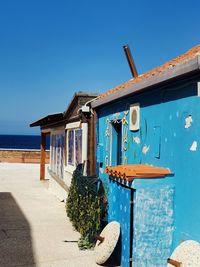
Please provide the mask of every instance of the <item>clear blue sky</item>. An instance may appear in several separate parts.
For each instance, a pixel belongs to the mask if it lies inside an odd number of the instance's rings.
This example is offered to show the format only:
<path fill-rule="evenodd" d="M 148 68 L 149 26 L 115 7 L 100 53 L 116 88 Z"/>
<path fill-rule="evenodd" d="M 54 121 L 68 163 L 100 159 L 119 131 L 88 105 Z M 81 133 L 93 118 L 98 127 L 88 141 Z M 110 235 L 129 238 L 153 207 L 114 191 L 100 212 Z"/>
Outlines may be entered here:
<path fill-rule="evenodd" d="M 188 1 L 180 0 L 168 1 L 100 0 L 17 0 L 0 0 L 0 134 L 38 134 L 40 129 L 28 128 L 29 123 L 51 113 L 64 111 L 75 91 L 103 92 L 131 78 L 130 71 L 123 52 L 122 46 L 127 43 L 130 47 L 139 73 L 142 73 L 184 52 L 190 48 L 200 43 L 200 1 Z"/>

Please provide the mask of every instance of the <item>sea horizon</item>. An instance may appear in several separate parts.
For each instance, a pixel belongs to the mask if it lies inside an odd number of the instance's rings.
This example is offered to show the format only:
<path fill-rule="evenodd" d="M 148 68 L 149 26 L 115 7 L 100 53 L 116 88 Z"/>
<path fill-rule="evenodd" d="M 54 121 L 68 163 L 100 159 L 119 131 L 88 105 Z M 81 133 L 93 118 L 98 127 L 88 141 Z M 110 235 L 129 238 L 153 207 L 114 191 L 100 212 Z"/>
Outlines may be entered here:
<path fill-rule="evenodd" d="M 14 133 L 11 134 L 7 133 L 9 134 L 1 133 L 0 132 L 0 136 L 6 136 L 4 135 L 9 136 L 7 135 L 12 136 L 20 136 L 18 135 L 23 136 L 42 136 L 39 134 L 17 134 L 19 133 L 13 134 Z"/>
<path fill-rule="evenodd" d="M 23 134 L 0 134 L 0 149 L 16 149 L 39 150 L 40 148 L 40 142 L 41 136 L 32 134 L 33 135 Z M 50 144 L 50 139 L 51 138 L 47 137 L 47 145 L 46 147 L 48 151 Z"/>

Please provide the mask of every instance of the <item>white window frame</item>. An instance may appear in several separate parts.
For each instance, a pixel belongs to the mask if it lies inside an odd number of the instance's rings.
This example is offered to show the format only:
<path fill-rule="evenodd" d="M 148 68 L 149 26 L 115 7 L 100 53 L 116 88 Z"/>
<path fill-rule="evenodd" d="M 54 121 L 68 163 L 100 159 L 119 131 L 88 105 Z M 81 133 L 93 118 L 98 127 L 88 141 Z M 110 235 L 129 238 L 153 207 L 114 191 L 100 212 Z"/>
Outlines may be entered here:
<path fill-rule="evenodd" d="M 69 130 L 83 129 L 82 130 L 82 164 L 84 161 L 87 162 L 87 149 L 88 139 L 87 141 L 88 135 L 88 124 L 86 123 L 75 122 L 73 123 L 66 124 L 66 125 L 65 129 L 67 130 L 66 137 L 66 154 L 65 171 L 72 173 L 76 169 L 76 165 L 75 164 L 73 165 L 68 164 L 68 136 Z M 76 154 L 74 150 L 74 164 L 76 160 Z M 75 146 L 75 135 L 74 137 L 74 148 Z M 85 175 L 85 171 L 84 169 L 84 173 Z M 85 168 L 86 170 L 86 165 Z"/>

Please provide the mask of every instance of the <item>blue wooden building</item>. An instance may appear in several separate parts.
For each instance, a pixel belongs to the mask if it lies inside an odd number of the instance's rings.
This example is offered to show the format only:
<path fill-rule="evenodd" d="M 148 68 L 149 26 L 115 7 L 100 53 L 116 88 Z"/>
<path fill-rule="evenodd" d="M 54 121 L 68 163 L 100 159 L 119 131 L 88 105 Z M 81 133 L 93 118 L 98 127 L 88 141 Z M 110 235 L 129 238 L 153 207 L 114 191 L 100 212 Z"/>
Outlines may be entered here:
<path fill-rule="evenodd" d="M 154 267 L 164 267 L 173 250 L 184 240 L 195 240 L 200 242 L 200 122 L 200 46 L 196 46 L 180 56 L 101 95 L 92 105 L 97 114 L 97 170 L 107 192 L 108 204 L 108 221 L 116 220 L 120 222 L 121 228 L 121 266 Z"/>

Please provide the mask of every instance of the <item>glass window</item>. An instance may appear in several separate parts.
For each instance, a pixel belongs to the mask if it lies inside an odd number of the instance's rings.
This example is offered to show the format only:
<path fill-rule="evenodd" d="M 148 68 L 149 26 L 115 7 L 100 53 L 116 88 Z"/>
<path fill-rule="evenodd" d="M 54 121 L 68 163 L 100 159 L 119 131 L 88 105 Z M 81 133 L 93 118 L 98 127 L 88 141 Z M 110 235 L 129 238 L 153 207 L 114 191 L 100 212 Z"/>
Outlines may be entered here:
<path fill-rule="evenodd" d="M 57 136 L 53 135 L 53 149 L 52 153 L 53 151 L 52 155 L 53 153 L 52 160 L 52 171 L 56 170 L 55 169 L 55 165 L 56 151 L 56 137 Z"/>
<path fill-rule="evenodd" d="M 73 130 L 69 130 L 68 133 L 68 164 L 73 165 L 74 165 L 74 132 Z"/>
<path fill-rule="evenodd" d="M 77 129 L 76 131 L 75 129 L 75 147 L 76 151 L 75 149 L 76 153 L 76 163 L 77 165 L 81 163 L 82 163 L 82 131 L 81 129 Z"/>
<path fill-rule="evenodd" d="M 55 174 L 60 178 L 63 179 L 63 168 L 64 150 L 64 135 L 63 133 L 59 134 L 61 133 L 57 134 L 52 134 L 51 137 L 51 158 L 50 167 L 51 171 Z"/>
<path fill-rule="evenodd" d="M 67 160 L 66 164 L 69 165 L 73 165 L 71 166 L 75 167 L 79 164 L 82 163 L 82 129 L 78 128 L 79 129 L 71 129 L 67 131 L 67 154 L 66 156 Z"/>

